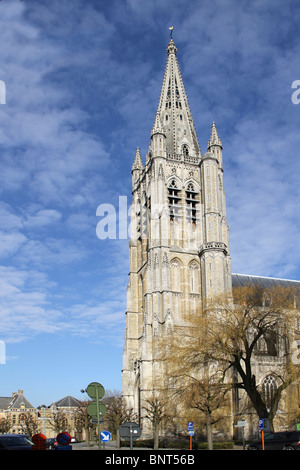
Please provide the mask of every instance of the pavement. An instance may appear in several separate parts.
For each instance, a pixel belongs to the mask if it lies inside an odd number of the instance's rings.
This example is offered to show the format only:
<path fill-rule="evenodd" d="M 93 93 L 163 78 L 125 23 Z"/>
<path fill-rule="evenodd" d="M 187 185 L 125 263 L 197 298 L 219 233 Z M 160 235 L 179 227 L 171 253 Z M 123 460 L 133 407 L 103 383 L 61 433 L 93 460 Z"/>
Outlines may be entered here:
<path fill-rule="evenodd" d="M 98 446 L 95 442 L 91 442 L 89 447 L 86 443 L 87 442 L 83 442 L 79 443 L 72 443 L 72 450 L 98 450 Z M 130 447 L 125 447 L 117 448 L 116 445 L 116 441 L 109 441 L 104 444 L 106 445 L 101 444 L 102 450 L 130 450 Z M 133 449 L 136 450 L 148 450 L 150 451 L 154 449 L 150 448 L 135 448 L 133 443 Z M 235 445 L 233 449 L 227 449 L 230 450 L 243 450 L 243 446 L 239 446 Z M 167 449 L 163 448 L 165 449 L 158 449 L 161 450 L 170 450 L 174 451 L 177 449 Z M 179 449 L 182 450 L 186 450 L 184 449 Z"/>

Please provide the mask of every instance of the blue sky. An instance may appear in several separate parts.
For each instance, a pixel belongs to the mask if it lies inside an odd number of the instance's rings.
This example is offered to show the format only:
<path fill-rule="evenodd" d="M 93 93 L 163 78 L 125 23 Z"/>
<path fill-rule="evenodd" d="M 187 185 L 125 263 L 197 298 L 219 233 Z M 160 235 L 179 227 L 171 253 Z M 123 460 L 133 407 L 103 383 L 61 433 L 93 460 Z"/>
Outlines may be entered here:
<path fill-rule="evenodd" d="M 0 79 L 6 84 L 6 104 L 0 104 L 0 339 L 6 346 L 6 364 L 0 364 L 0 396 L 7 396 L 21 388 L 33 405 L 48 404 L 69 394 L 81 399 L 80 390 L 93 381 L 101 382 L 106 389 L 120 390 L 128 271 L 128 240 L 98 240 L 96 208 L 105 203 L 118 207 L 119 196 L 131 197 L 131 167 L 138 145 L 144 160 L 158 102 L 166 59 L 166 49 L 169 39 L 169 26 L 174 26 L 173 37 L 201 148 L 205 153 L 212 121 L 216 123 L 223 145 L 224 174 L 233 272 L 296 279 L 300 279 L 300 222 L 299 215 L 300 193 L 300 106 L 292 103 L 292 82 L 300 79 L 300 9 L 298 0 L 183 0 L 2 0 L 0 4 Z"/>

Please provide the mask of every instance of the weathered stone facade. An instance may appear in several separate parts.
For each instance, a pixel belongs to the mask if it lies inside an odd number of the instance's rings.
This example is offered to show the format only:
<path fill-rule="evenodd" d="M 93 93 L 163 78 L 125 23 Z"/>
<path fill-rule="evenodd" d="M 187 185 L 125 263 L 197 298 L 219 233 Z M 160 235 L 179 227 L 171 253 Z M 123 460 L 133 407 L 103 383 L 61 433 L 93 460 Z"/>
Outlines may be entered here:
<path fill-rule="evenodd" d="M 140 423 L 144 430 L 148 427 L 143 404 L 159 386 L 159 379 L 162 366 L 157 359 L 154 343 L 154 337 L 163 338 L 168 329 L 184 323 L 185 315 L 200 311 L 204 301 L 224 292 L 230 295 L 233 285 L 250 284 L 259 281 L 263 285 L 281 283 L 286 281 L 232 274 L 229 244 L 229 231 L 226 216 L 226 205 L 223 181 L 222 144 L 214 122 L 205 154 L 201 152 L 177 59 L 177 48 L 171 38 L 167 50 L 167 60 L 159 102 L 151 134 L 151 139 L 144 165 L 138 147 L 132 168 L 132 191 L 131 238 L 129 244 L 129 278 L 128 285 L 125 339 L 122 376 L 122 393 L 128 404 L 138 414 Z M 254 366 L 258 383 L 272 391 L 274 377 L 273 372 L 279 371 L 284 365 L 286 351 L 281 348 L 275 354 L 268 351 L 260 351 Z M 247 431 L 251 434 L 255 427 L 257 416 L 249 414 Z M 239 411 L 237 403 L 242 403 L 240 396 L 234 398 L 236 405 L 232 409 L 232 422 Z"/>
<path fill-rule="evenodd" d="M 181 324 L 186 314 L 197 310 L 205 298 L 212 298 L 218 293 L 231 291 L 231 268 L 222 163 L 222 144 L 213 122 L 206 154 L 201 154 L 194 125 L 176 55 L 177 50 L 172 38 L 167 49 L 167 61 L 159 103 L 153 126 L 149 148 L 144 165 L 138 148 L 132 168 L 132 181 L 133 207 L 131 219 L 131 238 L 129 246 L 130 270 L 129 275 L 125 340 L 122 377 L 123 395 L 129 404 L 143 417 L 142 402 L 153 389 L 155 369 L 161 367 L 154 361 L 153 338 L 156 334 L 162 336 L 168 327 Z"/>

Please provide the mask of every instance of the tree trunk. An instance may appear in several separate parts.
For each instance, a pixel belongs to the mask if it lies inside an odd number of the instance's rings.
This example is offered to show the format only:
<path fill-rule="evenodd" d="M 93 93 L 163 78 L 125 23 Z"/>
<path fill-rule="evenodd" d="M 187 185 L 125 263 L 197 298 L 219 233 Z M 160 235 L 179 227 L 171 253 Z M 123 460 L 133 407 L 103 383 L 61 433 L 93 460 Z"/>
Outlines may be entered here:
<path fill-rule="evenodd" d="M 208 450 L 213 450 L 212 430 L 211 423 L 211 417 L 210 413 L 207 413 L 206 416 L 206 422 L 207 440 Z"/>
<path fill-rule="evenodd" d="M 117 430 L 116 437 L 116 446 L 119 450 L 120 446 L 120 442 L 121 444 L 119 432 Z"/>
<path fill-rule="evenodd" d="M 158 425 L 154 427 L 154 450 L 157 450 L 159 447 L 159 427 Z"/>

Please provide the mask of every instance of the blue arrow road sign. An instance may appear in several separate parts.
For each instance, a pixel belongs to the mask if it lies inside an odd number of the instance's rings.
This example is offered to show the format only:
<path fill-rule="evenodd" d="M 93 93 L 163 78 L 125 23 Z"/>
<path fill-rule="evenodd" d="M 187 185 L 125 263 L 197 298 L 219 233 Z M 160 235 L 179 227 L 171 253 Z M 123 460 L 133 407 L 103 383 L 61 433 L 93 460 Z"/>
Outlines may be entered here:
<path fill-rule="evenodd" d="M 111 433 L 107 431 L 103 431 L 100 433 L 101 439 L 102 442 L 107 442 L 111 440 Z"/>
<path fill-rule="evenodd" d="M 190 421 L 188 423 L 188 431 L 193 431 L 193 423 L 194 422 Z"/>

